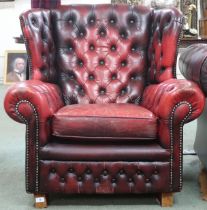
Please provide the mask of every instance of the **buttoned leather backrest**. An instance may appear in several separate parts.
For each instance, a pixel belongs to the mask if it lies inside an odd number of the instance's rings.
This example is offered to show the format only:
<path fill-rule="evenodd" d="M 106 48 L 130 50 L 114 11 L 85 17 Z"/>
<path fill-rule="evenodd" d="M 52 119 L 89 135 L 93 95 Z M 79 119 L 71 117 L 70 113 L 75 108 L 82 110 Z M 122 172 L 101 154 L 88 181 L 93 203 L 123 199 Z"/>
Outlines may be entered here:
<path fill-rule="evenodd" d="M 32 10 L 20 15 L 21 23 L 29 56 L 30 70 L 32 79 L 39 79 L 43 81 L 58 83 L 62 89 L 64 99 L 66 104 L 83 103 L 139 103 L 143 90 L 147 83 L 155 83 L 173 77 L 173 67 L 175 62 L 176 48 L 180 27 L 180 13 L 176 10 L 166 10 L 154 12 L 149 8 L 141 6 L 115 5 L 79 5 L 73 6 L 71 5 L 52 10 Z M 169 49 L 162 45 L 162 41 L 167 46 L 173 46 L 173 49 Z M 166 43 L 167 41 L 171 41 L 171 44 Z"/>

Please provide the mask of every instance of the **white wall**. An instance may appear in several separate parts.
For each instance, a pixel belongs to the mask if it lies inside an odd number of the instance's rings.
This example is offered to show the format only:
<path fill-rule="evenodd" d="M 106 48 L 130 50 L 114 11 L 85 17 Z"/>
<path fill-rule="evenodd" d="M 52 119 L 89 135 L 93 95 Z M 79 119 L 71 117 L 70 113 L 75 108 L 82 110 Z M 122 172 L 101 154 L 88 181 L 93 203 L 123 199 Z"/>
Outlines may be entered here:
<path fill-rule="evenodd" d="M 28 0 L 15 0 L 15 2 L 6 3 L 4 2 L 0 2 L 0 28 L 2 29 L 0 35 L 0 84 L 3 80 L 4 64 L 5 57 L 4 57 L 6 49 L 7 50 L 25 50 L 25 48 L 23 44 L 16 44 L 13 37 L 18 36 L 22 33 L 21 32 L 19 20 L 19 14 L 25 10 L 29 9 L 30 7 L 30 1 Z"/>
<path fill-rule="evenodd" d="M 19 36 L 21 33 L 21 31 L 19 19 L 19 15 L 24 11 L 28 9 L 30 9 L 31 5 L 30 4 L 30 0 L 15 0 L 15 2 L 0 2 L 0 26 L 1 30 L 0 37 L 0 83 L 4 82 L 3 81 L 4 66 L 5 56 L 5 51 L 8 50 L 25 50 L 24 44 L 16 44 L 13 37 Z M 109 3 L 112 1 L 110 0 L 89 0 L 91 1 L 83 0 L 62 0 L 62 4 L 69 4 L 67 3 L 74 4 L 85 3 L 93 4 L 98 3 L 96 4 L 103 3 Z"/>

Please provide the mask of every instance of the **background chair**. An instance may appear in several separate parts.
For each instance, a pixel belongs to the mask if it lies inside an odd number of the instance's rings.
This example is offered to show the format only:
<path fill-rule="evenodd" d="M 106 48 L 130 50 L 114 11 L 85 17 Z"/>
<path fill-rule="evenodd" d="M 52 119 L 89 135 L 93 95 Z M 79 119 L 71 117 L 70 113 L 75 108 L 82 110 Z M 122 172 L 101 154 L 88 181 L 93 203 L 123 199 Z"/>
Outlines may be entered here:
<path fill-rule="evenodd" d="M 205 95 L 206 97 L 207 95 L 207 44 L 193 44 L 185 49 L 182 53 L 179 60 L 179 67 L 181 71 L 181 72 L 186 79 L 191 80 L 197 83 L 200 87 Z M 197 124 L 196 137 L 194 145 L 194 148 L 204 168 L 201 172 L 200 176 L 201 188 L 201 189 L 203 193 L 203 199 L 207 200 L 207 171 L 206 173 L 207 167 L 207 140 L 206 142 L 207 134 L 206 118 L 207 116 L 207 106 L 206 104 L 204 110 L 201 115 L 197 120 Z"/>
<path fill-rule="evenodd" d="M 204 96 L 198 85 L 190 81 L 175 79 L 177 49 L 182 28 L 182 15 L 175 9 L 154 10 L 141 6 L 115 5 L 82 5 L 76 6 L 70 5 L 51 10 L 39 9 L 33 9 L 24 13 L 20 17 L 21 25 L 28 54 L 30 73 L 30 80 L 16 84 L 9 89 L 5 99 L 5 109 L 9 116 L 18 122 L 26 123 L 26 191 L 35 194 L 36 207 L 46 207 L 46 195 L 55 193 L 76 194 L 89 194 L 152 193 L 159 194 L 162 206 L 172 205 L 172 193 L 180 191 L 182 187 L 182 161 L 183 125 L 198 117 L 203 110 L 204 102 Z"/>

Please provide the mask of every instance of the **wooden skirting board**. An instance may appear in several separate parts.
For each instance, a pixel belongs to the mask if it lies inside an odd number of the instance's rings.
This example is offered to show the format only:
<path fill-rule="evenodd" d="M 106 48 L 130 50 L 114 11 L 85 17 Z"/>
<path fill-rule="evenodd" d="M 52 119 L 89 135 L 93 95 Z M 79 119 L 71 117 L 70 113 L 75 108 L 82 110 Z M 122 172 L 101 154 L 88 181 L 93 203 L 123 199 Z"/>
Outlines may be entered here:
<path fill-rule="evenodd" d="M 206 201 L 207 201 L 207 169 L 203 168 L 202 167 L 199 177 L 200 188 L 202 195 L 202 199 Z"/>

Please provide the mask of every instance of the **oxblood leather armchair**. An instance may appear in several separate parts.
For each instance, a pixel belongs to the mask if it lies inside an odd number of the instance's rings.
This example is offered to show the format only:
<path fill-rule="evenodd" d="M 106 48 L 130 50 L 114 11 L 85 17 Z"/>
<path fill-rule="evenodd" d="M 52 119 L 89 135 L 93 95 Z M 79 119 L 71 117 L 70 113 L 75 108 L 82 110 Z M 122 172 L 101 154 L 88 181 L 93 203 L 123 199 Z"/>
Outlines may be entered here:
<path fill-rule="evenodd" d="M 143 193 L 156 193 L 161 194 L 162 205 L 171 205 L 166 200 L 171 201 L 173 192 L 179 192 L 182 187 L 182 133 L 184 124 L 198 117 L 202 111 L 204 104 L 204 97 L 198 86 L 193 82 L 175 79 L 175 68 L 177 47 L 182 26 L 182 15 L 175 9 L 153 10 L 142 6 L 112 5 L 80 5 L 78 6 L 65 6 L 52 10 L 35 9 L 25 12 L 20 16 L 21 24 L 29 58 L 30 80 L 16 84 L 9 89 L 5 99 L 5 109 L 9 116 L 15 120 L 27 124 L 26 135 L 26 188 L 27 192 L 36 194 L 36 206 L 44 204 L 45 199 L 38 196 L 56 193 L 74 194 L 79 193 L 93 194 Z"/>
<path fill-rule="evenodd" d="M 185 49 L 181 54 L 179 61 L 179 67 L 184 77 L 197 83 L 200 87 L 205 95 L 206 98 L 207 94 L 207 44 L 193 44 Z M 205 169 L 207 169 L 207 140 L 206 142 L 207 134 L 207 104 L 205 104 L 205 106 L 204 110 L 201 115 L 197 120 L 197 124 L 196 137 L 194 145 L 194 148 L 197 154 Z"/>

